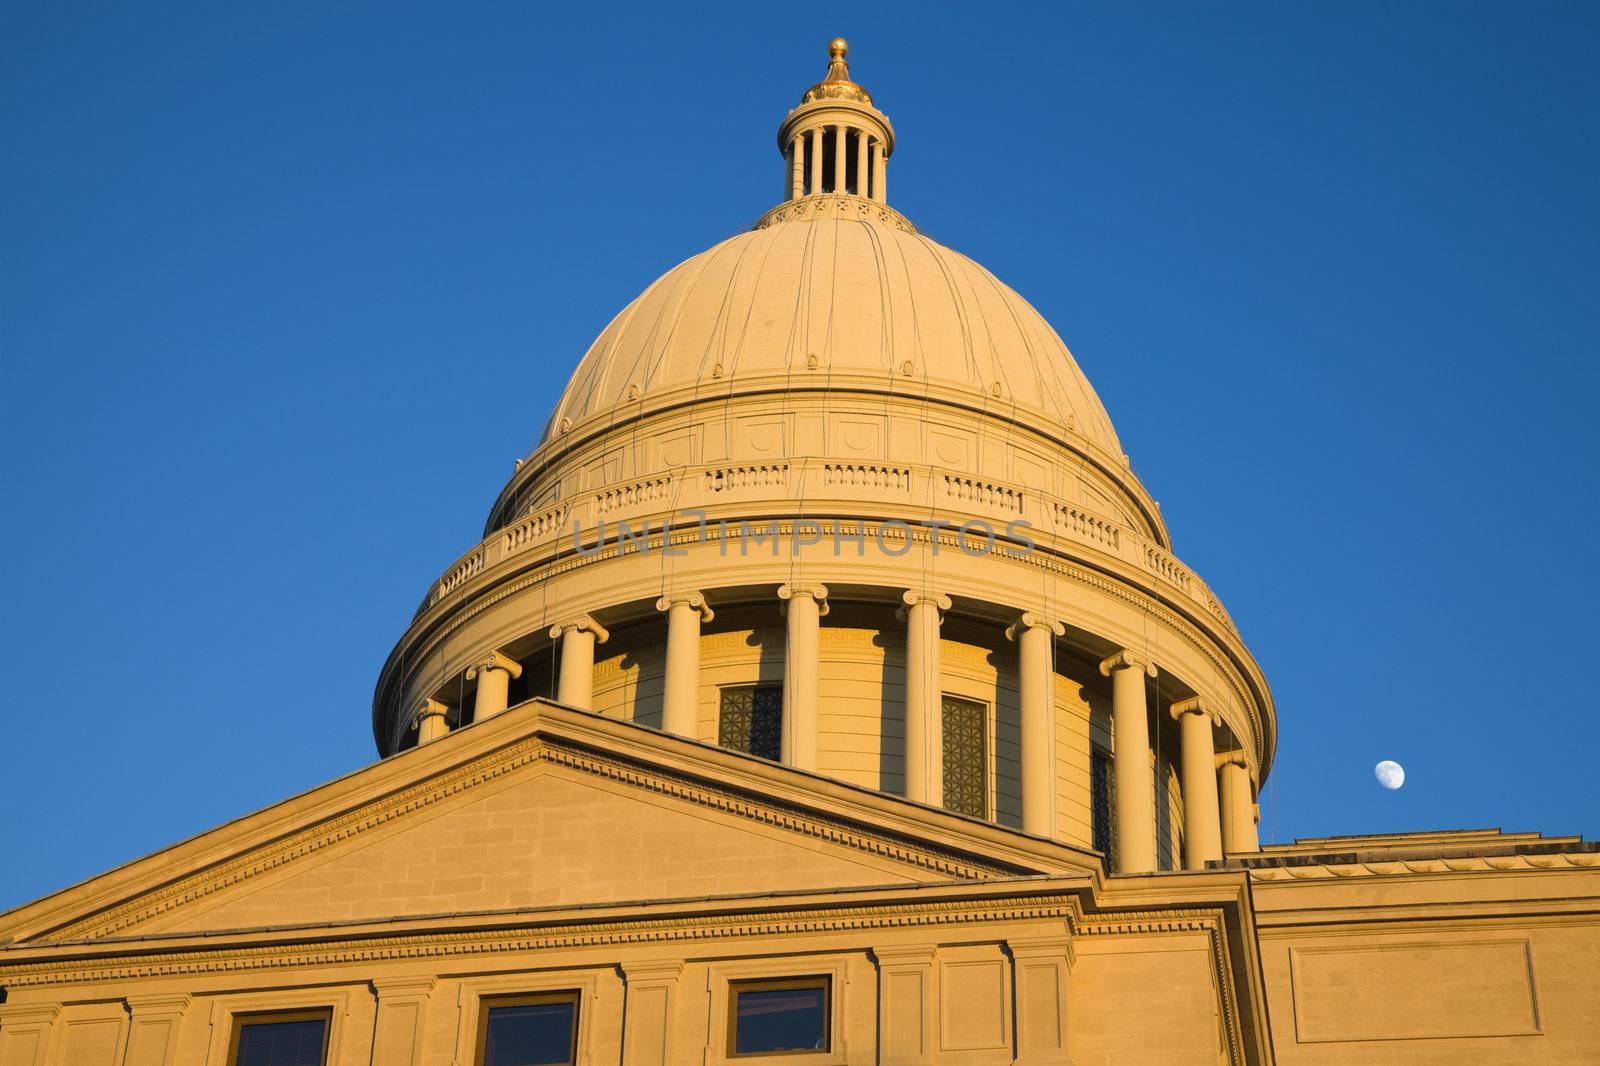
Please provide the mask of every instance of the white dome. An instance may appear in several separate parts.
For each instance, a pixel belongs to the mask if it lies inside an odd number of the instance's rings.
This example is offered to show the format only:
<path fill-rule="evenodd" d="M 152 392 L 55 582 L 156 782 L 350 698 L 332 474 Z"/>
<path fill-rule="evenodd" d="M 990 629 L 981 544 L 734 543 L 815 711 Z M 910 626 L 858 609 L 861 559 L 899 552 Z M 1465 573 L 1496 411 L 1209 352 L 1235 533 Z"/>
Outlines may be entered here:
<path fill-rule="evenodd" d="M 702 399 L 770 388 L 790 375 L 819 373 L 858 389 L 877 380 L 887 392 L 913 392 L 921 383 L 972 393 L 974 403 L 993 410 L 1015 411 L 1119 459 L 1122 450 L 1106 411 L 1067 348 L 1042 316 L 1017 294 L 970 259 L 916 233 L 892 210 L 868 208 L 840 217 L 852 205 L 840 204 L 841 211 L 820 211 L 739 234 L 671 269 L 624 309 L 594 342 L 573 375 L 552 417 L 545 439 L 600 413 L 651 406 L 652 397 L 689 388 Z"/>

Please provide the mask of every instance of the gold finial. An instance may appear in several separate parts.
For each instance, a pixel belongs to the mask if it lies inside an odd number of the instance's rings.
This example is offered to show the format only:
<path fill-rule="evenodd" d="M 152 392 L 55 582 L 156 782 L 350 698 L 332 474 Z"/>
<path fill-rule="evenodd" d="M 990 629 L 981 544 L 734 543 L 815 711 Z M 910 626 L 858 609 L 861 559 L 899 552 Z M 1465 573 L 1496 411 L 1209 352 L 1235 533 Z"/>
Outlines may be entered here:
<path fill-rule="evenodd" d="M 850 53 L 850 42 L 841 36 L 827 42 L 827 77 L 821 79 L 825 82 L 841 82 L 851 86 L 850 73 L 850 64 L 844 60 Z"/>
<path fill-rule="evenodd" d="M 871 105 L 871 97 L 866 91 L 852 81 L 846 58 L 849 48 L 847 40 L 842 37 L 835 37 L 829 43 L 830 61 L 828 71 L 823 81 L 812 87 L 802 98 L 802 104 L 819 99 L 838 98 L 854 99 Z"/>

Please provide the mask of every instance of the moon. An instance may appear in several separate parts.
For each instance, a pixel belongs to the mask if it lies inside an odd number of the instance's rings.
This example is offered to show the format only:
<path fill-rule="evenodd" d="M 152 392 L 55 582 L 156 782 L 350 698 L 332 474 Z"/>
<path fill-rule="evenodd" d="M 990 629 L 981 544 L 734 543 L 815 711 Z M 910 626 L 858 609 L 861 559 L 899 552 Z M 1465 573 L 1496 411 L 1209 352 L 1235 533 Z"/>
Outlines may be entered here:
<path fill-rule="evenodd" d="M 1378 762 L 1374 769 L 1375 776 L 1382 787 L 1389 790 L 1397 790 L 1404 784 L 1405 772 L 1401 765 L 1391 760 L 1386 760 Z"/>

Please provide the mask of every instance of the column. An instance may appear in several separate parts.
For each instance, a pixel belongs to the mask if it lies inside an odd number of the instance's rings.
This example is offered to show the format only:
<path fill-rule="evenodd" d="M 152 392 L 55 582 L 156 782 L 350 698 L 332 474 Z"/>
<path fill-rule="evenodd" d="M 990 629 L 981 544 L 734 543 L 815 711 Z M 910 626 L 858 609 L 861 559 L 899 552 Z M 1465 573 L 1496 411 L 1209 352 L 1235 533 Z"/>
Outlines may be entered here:
<path fill-rule="evenodd" d="M 908 799 L 936 806 L 943 805 L 942 683 L 941 678 L 940 631 L 943 612 L 951 608 L 951 600 L 942 594 L 906 591 L 902 597 L 904 605 L 897 614 L 906 622 L 905 735 L 905 794 Z"/>
<path fill-rule="evenodd" d="M 804 194 L 804 146 L 801 135 L 797 134 L 791 140 L 789 148 L 789 199 L 800 199 Z"/>
<path fill-rule="evenodd" d="M 586 613 L 552 627 L 549 631 L 551 638 L 561 640 L 557 701 L 584 710 L 591 710 L 593 701 L 593 674 L 595 645 L 606 641 L 609 635 L 607 630 Z"/>
<path fill-rule="evenodd" d="M 822 193 L 822 141 L 824 130 L 821 126 L 811 128 L 808 149 L 810 177 L 808 195 L 816 195 Z"/>
<path fill-rule="evenodd" d="M 1064 634 L 1063 624 L 1029 611 L 1006 629 L 1007 638 L 1018 643 L 1018 665 L 1020 700 L 1020 761 L 1022 796 L 1022 828 L 1024 832 L 1045 837 L 1053 837 L 1055 796 L 1055 730 L 1052 637 Z"/>
<path fill-rule="evenodd" d="M 1248 763 L 1242 749 L 1218 754 L 1218 788 L 1220 795 L 1222 842 L 1224 854 L 1259 851 L 1259 842 L 1257 836 L 1252 784 Z"/>
<path fill-rule="evenodd" d="M 869 188 L 869 168 L 868 135 L 865 130 L 856 130 L 856 195 L 864 197 L 868 196 Z"/>
<path fill-rule="evenodd" d="M 412 716 L 418 732 L 418 746 L 427 744 L 445 735 L 449 730 L 448 713 L 450 708 L 440 701 L 426 698 Z"/>
<path fill-rule="evenodd" d="M 655 607 L 668 615 L 662 725 L 665 731 L 692 739 L 698 737 L 700 635 L 702 623 L 711 621 L 714 615 L 700 592 L 684 592 L 661 597 Z"/>
<path fill-rule="evenodd" d="M 1100 672 L 1112 680 L 1114 771 L 1114 786 L 1116 801 L 1116 844 L 1120 873 L 1142 873 L 1156 870 L 1154 775 L 1151 767 L 1146 695 L 1146 678 L 1154 675 L 1154 665 L 1123 650 L 1100 663 Z"/>
<path fill-rule="evenodd" d="M 817 766 L 818 728 L 818 693 L 820 617 L 827 612 L 827 588 L 821 584 L 808 586 L 785 584 L 777 590 L 786 616 L 786 635 L 782 717 L 781 757 L 785 764 L 813 772 Z"/>
<path fill-rule="evenodd" d="M 522 669 L 521 664 L 498 651 L 492 651 L 468 668 L 465 675 L 468 682 L 477 679 L 473 723 L 489 719 L 507 709 L 509 702 L 509 680 L 521 677 Z"/>
<path fill-rule="evenodd" d="M 834 126 L 835 140 L 834 173 L 833 191 L 837 194 L 844 194 L 846 185 L 847 143 L 848 128 L 842 124 Z"/>
<path fill-rule="evenodd" d="M 875 138 L 871 146 L 872 162 L 872 177 L 871 192 L 872 198 L 880 202 L 886 202 L 886 157 L 883 143 Z"/>
<path fill-rule="evenodd" d="M 1185 839 L 1184 848 L 1184 867 L 1191 870 L 1203 869 L 1207 861 L 1223 857 L 1219 816 L 1215 753 L 1213 741 L 1213 715 L 1198 697 L 1174 703 L 1169 711 L 1180 723 L 1180 782 L 1183 798 Z"/>

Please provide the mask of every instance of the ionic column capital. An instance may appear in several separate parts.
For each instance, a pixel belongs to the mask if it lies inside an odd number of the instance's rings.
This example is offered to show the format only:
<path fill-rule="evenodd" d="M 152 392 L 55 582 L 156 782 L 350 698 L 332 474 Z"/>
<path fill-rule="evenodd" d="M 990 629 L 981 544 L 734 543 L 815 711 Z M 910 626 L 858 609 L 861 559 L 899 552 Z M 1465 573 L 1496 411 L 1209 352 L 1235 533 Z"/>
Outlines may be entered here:
<path fill-rule="evenodd" d="M 660 612 L 669 612 L 675 605 L 686 604 L 698 612 L 703 623 L 708 623 L 714 619 L 714 614 L 703 594 L 696 590 L 665 594 L 656 601 L 656 609 Z"/>
<path fill-rule="evenodd" d="M 1220 723 L 1220 717 L 1202 697 L 1197 696 L 1178 701 L 1170 705 L 1169 712 L 1174 719 L 1178 720 L 1189 714 L 1198 714 L 1206 716 L 1212 724 Z"/>
<path fill-rule="evenodd" d="M 468 681 L 475 680 L 479 674 L 491 670 L 504 670 L 513 679 L 521 677 L 522 667 L 520 663 L 498 651 L 491 651 L 474 661 L 466 671 L 465 676 Z"/>
<path fill-rule="evenodd" d="M 1129 668 L 1141 669 L 1148 677 L 1156 677 L 1156 666 L 1152 660 L 1137 653 L 1126 650 L 1121 650 L 1102 660 L 1098 667 L 1102 676 L 1110 677 L 1114 670 Z"/>
<path fill-rule="evenodd" d="M 780 586 L 777 592 L 778 598 L 786 603 L 796 597 L 809 597 L 817 603 L 820 615 L 828 614 L 829 608 L 827 601 L 829 591 L 825 585 L 819 584 L 786 584 Z"/>
<path fill-rule="evenodd" d="M 1216 753 L 1215 758 L 1216 766 L 1219 770 L 1226 766 L 1237 766 L 1244 769 L 1248 772 L 1250 768 L 1245 752 L 1240 748 Z"/>
<path fill-rule="evenodd" d="M 448 718 L 450 707 L 437 699 L 425 698 L 412 713 L 409 724 L 414 727 L 420 727 L 425 720 L 432 717 Z"/>
<path fill-rule="evenodd" d="M 1055 636 L 1064 636 L 1065 628 L 1063 623 L 1041 613 L 1029 611 L 1023 613 L 1007 627 L 1005 633 L 1007 640 L 1016 641 L 1023 631 L 1031 629 L 1045 629 Z"/>
<path fill-rule="evenodd" d="M 549 632 L 551 639 L 559 639 L 565 636 L 567 632 L 572 631 L 589 632 L 594 634 L 597 643 L 604 643 L 609 637 L 609 631 L 588 614 L 580 614 L 552 626 Z"/>
<path fill-rule="evenodd" d="M 896 616 L 898 620 L 906 620 L 908 609 L 919 605 L 932 604 L 938 611 L 942 623 L 944 613 L 950 610 L 952 606 L 952 601 L 948 596 L 930 591 L 907 590 L 903 592 L 901 598 L 903 606 L 897 609 Z"/>

